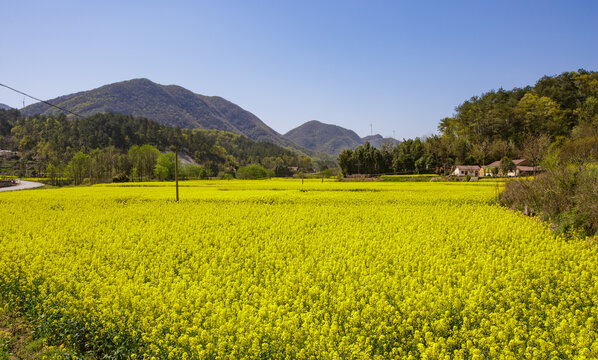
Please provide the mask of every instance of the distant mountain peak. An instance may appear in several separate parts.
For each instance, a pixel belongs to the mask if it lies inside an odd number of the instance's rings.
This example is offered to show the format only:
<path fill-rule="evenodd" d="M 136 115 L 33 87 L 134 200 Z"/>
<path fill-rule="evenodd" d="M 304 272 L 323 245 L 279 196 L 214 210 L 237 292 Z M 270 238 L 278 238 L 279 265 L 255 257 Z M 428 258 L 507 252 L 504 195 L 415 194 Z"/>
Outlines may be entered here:
<path fill-rule="evenodd" d="M 334 155 L 338 155 L 343 150 L 348 149 L 352 149 L 369 141 L 373 146 L 378 147 L 387 140 L 378 134 L 369 136 L 362 138 L 353 131 L 336 125 L 323 123 L 317 120 L 311 120 L 284 134 L 284 136 L 301 146 L 313 150 L 323 152 Z"/>
<path fill-rule="evenodd" d="M 0 109 L 5 110 L 9 110 L 13 108 L 9 106 L 2 103 L 0 103 Z"/>

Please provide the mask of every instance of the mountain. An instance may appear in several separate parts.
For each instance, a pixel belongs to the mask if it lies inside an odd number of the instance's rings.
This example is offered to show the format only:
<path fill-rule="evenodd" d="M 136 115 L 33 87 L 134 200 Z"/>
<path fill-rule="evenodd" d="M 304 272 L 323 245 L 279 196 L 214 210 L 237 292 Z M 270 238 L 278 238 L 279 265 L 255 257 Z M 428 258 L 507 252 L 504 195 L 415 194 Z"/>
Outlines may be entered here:
<path fill-rule="evenodd" d="M 4 104 L 0 103 L 0 109 L 5 110 L 9 110 L 13 108 L 9 106 Z"/>
<path fill-rule="evenodd" d="M 284 147 L 302 151 L 298 146 L 269 127 L 253 114 L 245 110 L 233 103 L 217 96 L 206 96 L 194 93 L 182 87 L 174 85 L 163 85 L 157 84 L 147 79 L 135 79 L 107 85 L 91 90 L 63 96 L 47 101 L 55 105 L 86 117 L 98 113 L 112 112 L 148 118 L 165 125 L 177 126 L 181 128 L 193 128 L 222 130 L 244 135 L 253 140 L 270 142 Z M 36 114 L 49 115 L 62 112 L 43 103 L 37 103 L 26 107 L 21 111 L 26 117 Z"/>
<path fill-rule="evenodd" d="M 355 132 L 335 125 L 326 124 L 313 120 L 303 124 L 298 127 L 287 132 L 284 136 L 302 147 L 335 155 L 344 149 L 349 148 L 353 148 L 362 144 L 361 139 Z"/>
<path fill-rule="evenodd" d="M 384 138 L 378 134 L 362 138 L 353 131 L 336 125 L 327 124 L 314 120 L 302 124 L 298 127 L 287 132 L 284 136 L 295 143 L 305 148 L 334 155 L 338 155 L 343 149 L 352 149 L 369 141 L 374 147 L 378 147 L 387 142 L 396 143 L 396 140 L 389 138 Z"/>
<path fill-rule="evenodd" d="M 367 136 L 362 138 L 363 143 L 368 142 L 373 146 L 377 148 L 379 148 L 384 145 L 389 145 L 393 146 L 398 144 L 400 142 L 399 141 L 391 137 L 386 138 L 378 134 L 373 135 Z"/>

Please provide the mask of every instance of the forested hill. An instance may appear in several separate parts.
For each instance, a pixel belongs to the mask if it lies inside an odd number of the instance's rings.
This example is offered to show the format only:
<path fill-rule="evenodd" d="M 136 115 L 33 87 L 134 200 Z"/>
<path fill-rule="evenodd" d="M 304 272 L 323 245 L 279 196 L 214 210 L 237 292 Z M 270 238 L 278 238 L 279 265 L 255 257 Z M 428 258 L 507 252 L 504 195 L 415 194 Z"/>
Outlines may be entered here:
<path fill-rule="evenodd" d="M 107 85 L 91 90 L 59 97 L 48 101 L 55 105 L 84 116 L 89 116 L 94 114 L 111 112 L 143 117 L 154 120 L 162 124 L 188 128 L 213 129 L 231 132 L 243 135 L 255 141 L 266 141 L 290 148 L 299 147 L 269 127 L 253 114 L 243 109 L 235 104 L 220 97 L 199 95 L 179 86 L 173 85 L 168 86 L 157 84 L 147 79 L 134 79 Z M 36 114 L 47 115 L 55 115 L 61 111 L 42 103 L 37 103 L 26 107 L 22 111 L 25 116 L 31 116 Z"/>
<path fill-rule="evenodd" d="M 566 72 L 556 76 L 545 76 L 538 80 L 535 85 L 509 90 L 502 89 L 490 91 L 479 96 L 475 96 L 458 106 L 453 116 L 441 120 L 438 128 L 442 135 L 459 140 L 476 152 L 488 152 L 495 157 L 504 152 L 516 152 L 522 148 L 526 139 L 546 135 L 553 141 L 563 137 L 569 137 L 577 126 L 592 122 L 598 114 L 598 73 L 590 71 L 580 70 L 576 72 Z"/>
<path fill-rule="evenodd" d="M 7 105 L 0 103 L 0 109 L 4 110 L 8 110 L 12 108 L 11 107 Z"/>
<path fill-rule="evenodd" d="M 163 125 L 148 119 L 120 114 L 98 114 L 85 118 L 67 119 L 65 115 L 24 117 L 16 110 L 0 110 L 0 148 L 21 151 L 21 161 L 33 161 L 39 172 L 43 172 L 50 163 L 56 168 L 64 167 L 78 151 L 89 152 L 95 149 L 126 153 L 131 146 L 148 144 L 156 146 L 160 151 L 167 151 L 177 143 L 181 151 L 189 155 L 198 163 L 210 170 L 214 176 L 219 172 L 233 172 L 238 167 L 250 164 L 260 164 L 267 168 L 273 168 L 277 166 L 298 166 L 308 171 L 318 164 L 312 164 L 310 158 L 268 142 L 256 142 L 242 135 L 216 130 L 194 129 L 182 129 L 172 126 Z"/>
<path fill-rule="evenodd" d="M 546 154 L 551 153 L 567 159 L 575 158 L 579 161 L 595 161 L 598 157 L 598 72 L 579 70 L 552 76 L 545 76 L 538 80 L 535 85 L 508 90 L 498 89 L 473 97 L 457 106 L 453 116 L 441 120 L 438 126 L 439 134 L 423 139 L 408 139 L 395 146 L 378 150 L 370 146 L 359 146 L 355 149 L 343 151 L 339 156 L 339 164 L 344 174 L 365 173 L 403 173 L 427 171 L 447 172 L 455 165 L 485 165 L 504 158 L 525 158 L 537 165 Z"/>
<path fill-rule="evenodd" d="M 386 139 L 379 135 L 375 135 L 362 138 L 353 131 L 336 125 L 322 123 L 321 121 L 312 120 L 301 125 L 291 130 L 283 135 L 295 143 L 305 148 L 334 155 L 338 155 L 342 150 L 351 149 L 357 146 L 362 145 L 369 141 L 373 146 L 378 147 L 385 143 L 395 143 L 394 139 Z"/>

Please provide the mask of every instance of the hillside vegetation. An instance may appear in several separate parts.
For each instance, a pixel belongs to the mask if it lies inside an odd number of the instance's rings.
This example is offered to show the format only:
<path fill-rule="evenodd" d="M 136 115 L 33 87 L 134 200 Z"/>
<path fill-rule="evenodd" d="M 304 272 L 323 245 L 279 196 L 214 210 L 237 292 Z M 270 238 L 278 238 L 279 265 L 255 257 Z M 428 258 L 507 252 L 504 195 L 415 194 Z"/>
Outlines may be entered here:
<path fill-rule="evenodd" d="M 563 148 L 569 152 L 584 152 L 575 149 L 578 145 L 585 149 L 596 148 L 597 141 L 595 137 L 585 135 L 585 129 L 596 126 L 598 119 L 598 72 L 579 70 L 541 78 L 535 85 L 509 90 L 499 89 L 475 96 L 456 107 L 455 115 L 441 120 L 438 126 L 439 134 L 423 139 L 410 139 L 397 145 L 374 149 L 364 146 L 342 152 L 339 156 L 339 165 L 345 175 L 354 174 L 433 171 L 438 173 L 447 172 L 455 165 L 472 164 L 485 165 L 503 158 L 526 158 L 537 165 L 549 149 Z M 582 142 L 571 143 L 582 137 L 587 138 Z"/>
<path fill-rule="evenodd" d="M 212 129 L 225 131 L 243 135 L 255 141 L 265 141 L 274 143 L 281 146 L 301 150 L 293 143 L 269 127 L 256 116 L 235 104 L 220 97 L 199 95 L 179 86 L 173 85 L 168 86 L 157 84 L 147 79 L 134 79 L 127 81 L 119 82 L 107 85 L 91 90 L 63 96 L 47 101 L 53 104 L 86 117 L 99 113 L 117 113 L 147 118 L 156 121 L 160 124 L 192 129 Z M 22 111 L 25 116 L 32 116 L 38 114 L 54 117 L 62 111 L 43 103 L 37 103 L 25 107 Z"/>
<path fill-rule="evenodd" d="M 93 177 L 105 180 L 123 174 L 129 176 L 135 165 L 128 157 L 133 146 L 151 145 L 161 151 L 170 151 L 174 145 L 178 145 L 179 151 L 188 155 L 215 177 L 220 171 L 232 174 L 241 166 L 252 164 L 260 164 L 268 169 L 295 167 L 308 171 L 317 166 L 307 157 L 269 142 L 257 142 L 241 135 L 217 130 L 187 129 L 164 125 L 148 119 L 118 114 L 98 114 L 82 119 L 77 118 L 67 119 L 65 115 L 22 117 L 17 110 L 0 111 L 0 148 L 16 150 L 21 152 L 20 158 L 10 159 L 2 158 L 5 173 L 35 176 L 48 173 L 49 168 L 59 174 L 66 174 L 67 167 L 78 152 L 94 158 L 100 175 L 86 177 Z M 153 173 L 149 170 L 145 172 L 149 178 L 153 178 Z"/>
<path fill-rule="evenodd" d="M 520 180 L 507 182 L 505 191 L 501 195 L 501 203 L 529 214 L 540 216 L 544 221 L 550 222 L 557 232 L 572 235 L 598 236 L 598 116 L 594 115 L 592 121 L 585 121 L 576 127 L 569 138 L 553 144 L 548 150 L 542 161 L 545 171 L 537 175 L 532 181 Z"/>

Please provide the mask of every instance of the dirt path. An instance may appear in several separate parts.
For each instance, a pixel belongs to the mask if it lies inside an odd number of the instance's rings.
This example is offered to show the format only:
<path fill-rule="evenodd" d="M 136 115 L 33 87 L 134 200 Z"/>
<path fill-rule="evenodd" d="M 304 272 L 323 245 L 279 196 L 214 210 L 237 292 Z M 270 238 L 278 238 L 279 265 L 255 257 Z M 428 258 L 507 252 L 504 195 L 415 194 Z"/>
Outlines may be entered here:
<path fill-rule="evenodd" d="M 23 181 L 21 180 L 18 185 L 0 188 L 0 192 L 4 191 L 8 191 L 21 190 L 34 188 L 43 186 L 44 184 L 40 183 L 27 181 Z"/>

